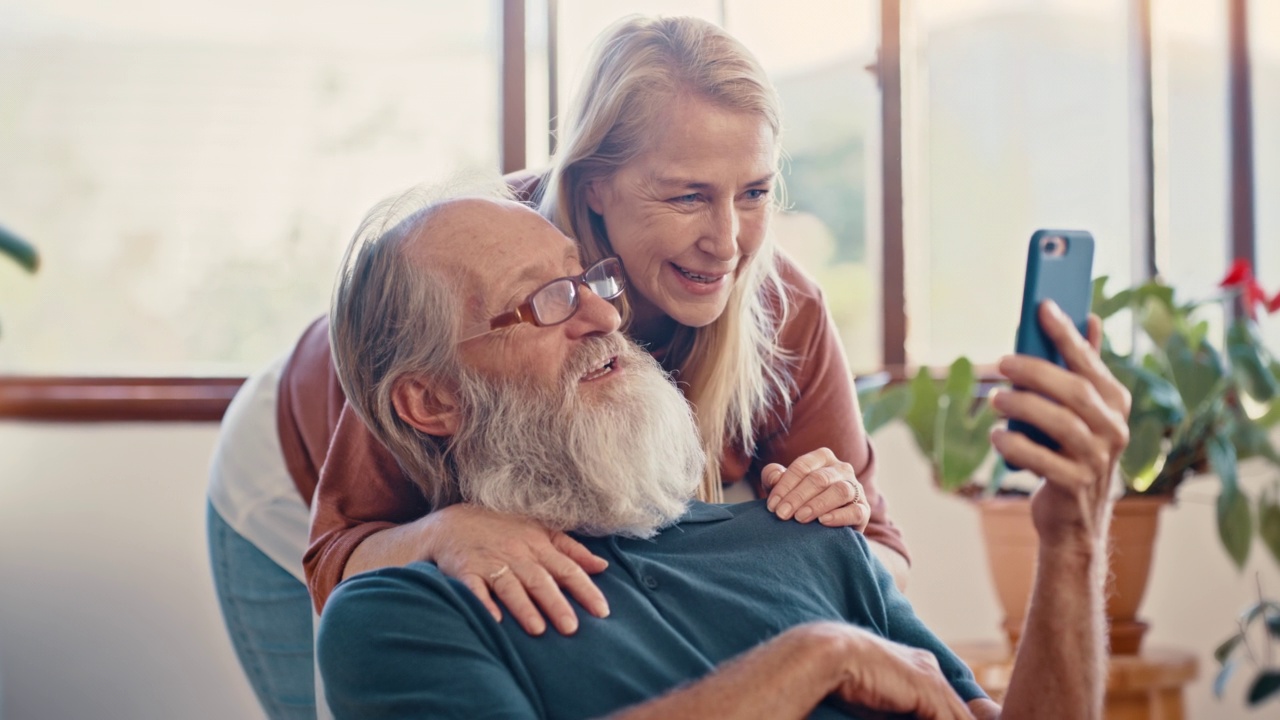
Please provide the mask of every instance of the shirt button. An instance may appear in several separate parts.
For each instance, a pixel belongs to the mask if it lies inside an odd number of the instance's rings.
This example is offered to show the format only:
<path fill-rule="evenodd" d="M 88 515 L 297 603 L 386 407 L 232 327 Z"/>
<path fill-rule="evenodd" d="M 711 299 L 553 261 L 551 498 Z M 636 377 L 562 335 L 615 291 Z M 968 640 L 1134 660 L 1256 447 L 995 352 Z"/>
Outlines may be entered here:
<path fill-rule="evenodd" d="M 643 583 L 647 588 L 652 590 L 657 589 L 659 583 L 656 578 L 651 575 L 645 575 L 642 580 Z"/>

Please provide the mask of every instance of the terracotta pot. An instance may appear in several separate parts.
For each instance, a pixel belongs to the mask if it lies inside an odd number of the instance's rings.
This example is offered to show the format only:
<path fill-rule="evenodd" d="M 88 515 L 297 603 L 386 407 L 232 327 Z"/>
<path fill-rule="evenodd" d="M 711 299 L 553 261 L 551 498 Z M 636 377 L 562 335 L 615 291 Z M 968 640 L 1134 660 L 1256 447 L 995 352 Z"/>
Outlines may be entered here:
<path fill-rule="evenodd" d="M 1148 582 L 1159 510 L 1170 501 L 1164 497 L 1127 497 L 1117 502 L 1112 519 L 1107 587 L 1106 591 L 1111 653 L 1117 655 L 1137 654 L 1148 625 L 1136 616 Z M 976 501 L 980 514 L 988 561 L 997 594 L 1006 616 L 1002 624 L 1012 650 L 1016 649 L 1021 633 L 1030 596 L 1038 549 L 1038 539 L 1031 520 L 1029 498 L 998 497 Z"/>

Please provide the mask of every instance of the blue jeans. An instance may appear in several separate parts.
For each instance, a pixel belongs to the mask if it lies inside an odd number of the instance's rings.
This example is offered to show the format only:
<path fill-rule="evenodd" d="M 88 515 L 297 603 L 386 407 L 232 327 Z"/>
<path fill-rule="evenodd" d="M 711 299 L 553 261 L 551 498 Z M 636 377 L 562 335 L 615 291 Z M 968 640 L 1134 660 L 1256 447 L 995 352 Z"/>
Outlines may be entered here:
<path fill-rule="evenodd" d="M 314 652 L 311 600 L 306 586 L 233 529 L 209 503 L 207 510 L 207 530 L 213 578 L 225 622 L 236 653 L 260 702 L 272 720 L 312 720 L 316 719 Z"/>

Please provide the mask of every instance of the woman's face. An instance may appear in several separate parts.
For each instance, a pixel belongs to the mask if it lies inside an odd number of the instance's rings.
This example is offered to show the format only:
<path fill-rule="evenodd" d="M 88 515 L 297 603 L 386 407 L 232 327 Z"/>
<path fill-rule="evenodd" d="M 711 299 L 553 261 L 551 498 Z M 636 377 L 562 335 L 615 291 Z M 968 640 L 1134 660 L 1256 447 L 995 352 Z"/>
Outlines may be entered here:
<path fill-rule="evenodd" d="M 651 327 L 667 317 L 687 326 L 703 327 L 722 315 L 734 284 L 764 241 L 770 215 L 777 156 L 773 131 L 765 119 L 755 114 L 726 110 L 700 98 L 684 98 L 672 103 L 663 121 L 655 128 L 648 148 L 610 177 L 588 185 L 589 208 L 603 217 L 610 243 L 624 264 L 630 285 L 636 292 L 634 307 L 637 328 Z"/>

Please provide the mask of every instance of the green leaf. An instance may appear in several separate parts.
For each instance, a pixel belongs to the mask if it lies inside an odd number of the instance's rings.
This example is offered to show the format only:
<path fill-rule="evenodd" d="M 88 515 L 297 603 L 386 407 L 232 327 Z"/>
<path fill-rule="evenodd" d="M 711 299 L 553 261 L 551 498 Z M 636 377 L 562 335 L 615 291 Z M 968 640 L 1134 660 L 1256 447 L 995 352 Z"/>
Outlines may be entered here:
<path fill-rule="evenodd" d="M 1213 654 L 1215 659 L 1220 665 L 1226 664 L 1231 653 L 1244 639 L 1243 633 L 1236 633 L 1223 642 L 1215 649 Z"/>
<path fill-rule="evenodd" d="M 1220 434 L 1213 434 L 1207 440 L 1206 450 L 1209 461 L 1222 486 L 1217 502 L 1218 531 L 1224 547 L 1238 568 L 1242 569 L 1249 553 L 1252 536 L 1252 520 L 1247 499 L 1240 491 L 1238 485 L 1236 456 L 1234 445 Z"/>
<path fill-rule="evenodd" d="M 1158 374 L 1144 368 L 1132 367 L 1126 371 L 1126 378 L 1117 377 L 1130 391 L 1132 397 L 1131 414 L 1141 416 L 1152 415 L 1165 425 L 1176 425 L 1182 421 L 1186 413 L 1181 394 L 1173 384 Z"/>
<path fill-rule="evenodd" d="M 900 384 L 882 389 L 878 392 L 871 394 L 869 398 L 864 401 L 860 398 L 864 425 L 867 433 L 872 434 L 887 424 L 904 416 L 911 405 L 912 395 L 910 385 Z"/>
<path fill-rule="evenodd" d="M 29 272 L 34 272 L 39 268 L 40 260 L 39 255 L 33 246 L 4 228 L 0 225 L 0 254 L 8 256 Z"/>
<path fill-rule="evenodd" d="M 1228 681 L 1234 670 L 1236 664 L 1233 660 L 1222 665 L 1216 676 L 1213 685 L 1213 691 L 1216 698 L 1221 700 L 1224 694 Z"/>
<path fill-rule="evenodd" d="M 1260 417 L 1254 421 L 1257 426 L 1264 429 L 1269 429 L 1280 424 L 1280 401 L 1272 403 L 1267 411 Z"/>
<path fill-rule="evenodd" d="M 971 363 L 966 357 L 959 357 L 951 364 L 944 387 L 938 433 L 935 439 L 935 458 L 940 482 L 944 490 L 953 491 L 971 481 L 975 472 L 991 451 L 988 433 L 999 417 L 985 401 L 976 414 L 971 414 L 977 387 L 977 380 Z"/>
<path fill-rule="evenodd" d="M 1208 321 L 1201 321 L 1185 329 L 1185 336 L 1188 347 L 1199 347 L 1205 342 L 1208 335 L 1209 325 Z"/>
<path fill-rule="evenodd" d="M 1165 349 L 1174 382 L 1188 411 L 1194 413 L 1198 412 L 1202 404 L 1211 398 L 1221 381 L 1227 376 L 1220 354 L 1207 341 L 1203 341 L 1193 350 L 1180 333 L 1173 333 L 1168 339 Z"/>
<path fill-rule="evenodd" d="M 1166 347 L 1169 341 L 1175 334 L 1176 323 L 1170 302 L 1159 302 L 1154 296 L 1144 293 L 1143 301 L 1141 302 L 1140 325 L 1157 346 Z"/>
<path fill-rule="evenodd" d="M 993 469 L 984 493 L 986 497 L 993 497 L 1001 487 L 1004 479 L 1010 471 L 1006 463 L 999 460 L 993 464 Z"/>
<path fill-rule="evenodd" d="M 1162 455 L 1165 424 L 1152 414 L 1137 418 L 1136 423 L 1131 420 L 1129 444 L 1121 456 L 1121 468 L 1130 487 L 1140 492 L 1144 491 L 1155 478 L 1157 471 L 1157 462 Z"/>
<path fill-rule="evenodd" d="M 992 408 L 984 402 L 981 410 L 972 418 L 966 422 L 963 430 L 950 429 L 945 433 L 946 451 L 941 454 L 940 477 L 944 489 L 951 491 L 958 489 L 973 479 L 974 474 L 992 452 L 988 434 L 999 418 Z"/>
<path fill-rule="evenodd" d="M 1217 504 L 1218 530 L 1225 549 L 1239 569 L 1243 569 L 1249 553 L 1252 534 L 1252 521 L 1247 498 L 1237 490 L 1229 491 L 1224 490 L 1219 496 Z"/>
<path fill-rule="evenodd" d="M 1249 502 L 1240 491 L 1229 492 L 1223 491 L 1217 497 L 1217 533 L 1222 540 L 1222 545 L 1235 563 L 1236 568 L 1244 570 L 1244 562 L 1249 559 L 1249 542 L 1253 537 L 1253 520 L 1249 514 Z"/>
<path fill-rule="evenodd" d="M 1238 465 L 1234 445 L 1220 433 L 1215 433 L 1206 438 L 1206 454 L 1213 471 L 1217 474 L 1224 491 L 1238 492 Z"/>
<path fill-rule="evenodd" d="M 1280 504 L 1276 501 L 1275 496 L 1265 496 L 1259 499 L 1258 513 L 1259 534 L 1264 544 L 1268 549 L 1277 563 L 1280 563 Z"/>
<path fill-rule="evenodd" d="M 1280 691 L 1280 671 L 1262 671 L 1254 681 L 1248 693 L 1248 702 L 1250 706 L 1256 706 Z"/>
<path fill-rule="evenodd" d="M 1233 410 L 1234 417 L 1232 439 L 1237 451 L 1238 459 L 1242 460 L 1254 457 L 1263 457 L 1280 466 L 1280 455 L 1272 445 L 1267 431 L 1251 420 L 1238 407 Z"/>
<path fill-rule="evenodd" d="M 1228 355 L 1232 364 L 1232 371 L 1244 392 L 1260 402 L 1270 402 L 1280 391 L 1280 384 L 1270 368 L 1272 360 L 1257 333 L 1257 325 L 1247 318 L 1238 318 L 1228 331 L 1227 340 Z"/>
<path fill-rule="evenodd" d="M 1109 298 L 1105 296 L 1104 287 L 1108 279 L 1107 275 L 1095 279 L 1093 285 L 1092 311 L 1104 320 L 1110 317 L 1119 311 L 1129 306 L 1134 293 L 1132 289 L 1123 290 Z"/>
<path fill-rule="evenodd" d="M 937 382 L 932 379 L 927 368 L 921 367 L 910 384 L 911 402 L 904 418 L 923 454 L 929 458 L 933 458 L 934 450 L 934 437 L 939 410 L 939 401 L 940 395 Z"/>
<path fill-rule="evenodd" d="M 1262 416 L 1255 421 L 1261 428 L 1270 428 L 1280 423 L 1280 400 L 1271 402 L 1269 409 Z M 1273 359 L 1270 365 L 1270 370 L 1273 376 L 1280 380 L 1280 361 Z"/>

